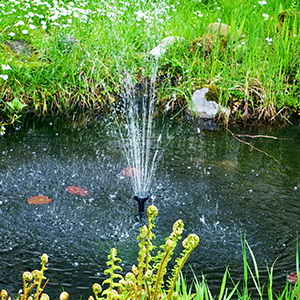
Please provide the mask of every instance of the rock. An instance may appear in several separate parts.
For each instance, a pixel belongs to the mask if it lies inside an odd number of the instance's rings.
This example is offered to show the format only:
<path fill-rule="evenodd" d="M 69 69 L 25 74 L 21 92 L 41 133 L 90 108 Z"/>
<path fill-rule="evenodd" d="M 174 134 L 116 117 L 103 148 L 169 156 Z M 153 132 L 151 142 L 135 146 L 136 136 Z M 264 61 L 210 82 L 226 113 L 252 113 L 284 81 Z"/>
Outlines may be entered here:
<path fill-rule="evenodd" d="M 201 88 L 203 89 L 197 90 L 195 91 L 192 96 L 192 102 L 188 111 L 188 113 L 189 113 L 196 116 L 200 118 L 212 119 L 218 114 L 219 108 L 218 104 L 216 102 L 212 101 L 207 101 L 205 97 L 206 93 L 208 93 L 210 89 L 206 88 Z"/>
<path fill-rule="evenodd" d="M 167 48 L 175 43 L 176 41 L 179 42 L 182 40 L 186 40 L 182 37 L 174 36 L 170 36 L 161 40 L 160 44 L 153 48 L 149 53 L 155 57 L 157 59 L 161 57 L 166 51 Z"/>
<path fill-rule="evenodd" d="M 214 119 L 219 113 L 223 118 L 228 119 L 231 112 L 230 108 L 222 107 L 214 101 L 208 101 L 205 97 L 205 95 L 209 92 L 209 88 L 203 88 L 198 90 L 197 90 L 193 93 L 192 98 L 192 102 L 190 106 L 185 110 L 188 115 L 196 117 L 200 120 L 205 120 L 205 123 L 209 123 L 210 124 L 211 122 L 210 120 Z M 210 127 L 213 125 L 208 125 Z"/>
<path fill-rule="evenodd" d="M 217 35 L 220 29 L 220 31 L 219 35 L 225 37 L 227 37 L 230 32 L 232 34 L 231 37 L 234 40 L 236 38 L 235 33 L 239 36 L 237 37 L 241 37 L 241 33 L 239 30 L 235 30 L 233 33 L 230 26 L 222 23 L 219 23 L 215 22 L 217 23 L 212 23 L 207 26 L 206 33 L 214 36 L 218 36 Z"/>
<path fill-rule="evenodd" d="M 24 58 L 29 56 L 29 57 L 33 55 L 33 52 L 31 48 L 27 42 L 23 40 L 14 39 L 4 42 L 5 46 L 6 46 L 8 51 L 10 52 L 19 59 L 23 60 Z"/>

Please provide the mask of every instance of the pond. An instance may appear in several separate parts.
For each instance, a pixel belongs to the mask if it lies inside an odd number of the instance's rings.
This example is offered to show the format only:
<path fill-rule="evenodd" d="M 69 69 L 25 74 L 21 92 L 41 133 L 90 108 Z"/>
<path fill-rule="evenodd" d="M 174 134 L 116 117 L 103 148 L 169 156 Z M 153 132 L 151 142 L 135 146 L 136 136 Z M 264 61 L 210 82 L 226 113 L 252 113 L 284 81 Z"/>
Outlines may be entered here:
<path fill-rule="evenodd" d="M 21 276 L 24 271 L 40 268 L 40 257 L 44 252 L 49 255 L 48 269 L 45 275 L 50 279 L 45 290 L 51 297 L 57 297 L 63 289 L 69 292 L 72 298 L 89 298 L 93 282 L 103 282 L 106 258 L 111 247 L 116 247 L 125 273 L 135 264 L 138 250 L 136 239 L 140 226 L 145 222 L 137 218 L 137 204 L 133 197 L 130 181 L 119 174 L 127 166 L 122 154 L 122 146 L 115 127 L 110 119 L 100 120 L 84 126 L 56 121 L 34 122 L 18 131 L 8 131 L 0 141 L 0 235 L 1 239 L 0 260 L 0 287 L 8 290 L 14 296 L 22 286 Z M 267 280 L 266 261 L 269 266 L 276 260 L 274 278 L 275 290 L 280 291 L 284 287 L 287 275 L 295 270 L 296 243 L 300 220 L 299 216 L 300 170 L 300 128 L 295 125 L 263 133 L 279 139 L 266 138 L 244 139 L 276 159 L 278 162 L 232 137 L 227 131 L 199 131 L 193 123 L 155 120 L 154 136 L 162 133 L 162 150 L 152 185 L 151 196 L 146 205 L 155 204 L 159 211 L 155 233 L 157 237 L 156 245 L 161 244 L 172 229 L 172 224 L 181 217 L 185 224 L 184 238 L 190 233 L 196 233 L 200 238 L 200 243 L 189 259 L 183 272 L 188 280 L 193 277 L 191 267 L 199 278 L 204 274 L 212 291 L 216 294 L 220 287 L 223 274 L 227 265 L 234 280 L 238 281 L 243 278 L 241 239 L 245 234 L 260 267 L 262 280 Z M 53 199 L 51 203 L 43 205 L 31 205 L 27 203 L 27 198 L 40 194 L 46 195 Z M 70 184 L 86 188 L 91 193 L 87 196 L 78 196 L 65 191 Z M 253 132 L 249 134 L 260 134 L 264 132 Z"/>

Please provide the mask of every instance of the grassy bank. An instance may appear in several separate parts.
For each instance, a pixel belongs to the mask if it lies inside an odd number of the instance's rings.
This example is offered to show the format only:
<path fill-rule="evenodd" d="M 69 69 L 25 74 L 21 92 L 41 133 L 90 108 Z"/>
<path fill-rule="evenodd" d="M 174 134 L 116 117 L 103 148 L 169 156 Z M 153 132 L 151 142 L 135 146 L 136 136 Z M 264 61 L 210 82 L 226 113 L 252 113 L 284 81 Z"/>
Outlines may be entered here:
<path fill-rule="evenodd" d="M 53 114 L 87 110 L 102 111 L 110 106 L 111 102 L 117 101 L 124 69 L 135 75 L 137 81 L 143 76 L 147 77 L 152 71 L 155 60 L 149 53 L 166 36 L 179 36 L 184 38 L 170 47 L 157 61 L 157 100 L 159 105 L 174 108 L 174 114 L 189 104 L 194 90 L 203 87 L 210 88 L 208 98 L 232 109 L 230 118 L 237 119 L 274 120 L 279 117 L 287 118 L 293 113 L 298 112 L 300 107 L 299 90 L 299 55 L 300 27 L 299 2 L 290 0 L 250 1 L 239 0 L 234 2 L 226 0 L 216 1 L 203 0 L 127 1 L 114 0 L 70 1 L 10 0 L 1 2 L 0 25 L 0 73 L 1 111 L 0 120 L 2 125 L 12 123 L 26 113 L 43 114 Z M 213 32 L 206 32 L 207 26 L 215 22 L 221 22 L 231 27 L 224 36 L 220 30 Z"/>

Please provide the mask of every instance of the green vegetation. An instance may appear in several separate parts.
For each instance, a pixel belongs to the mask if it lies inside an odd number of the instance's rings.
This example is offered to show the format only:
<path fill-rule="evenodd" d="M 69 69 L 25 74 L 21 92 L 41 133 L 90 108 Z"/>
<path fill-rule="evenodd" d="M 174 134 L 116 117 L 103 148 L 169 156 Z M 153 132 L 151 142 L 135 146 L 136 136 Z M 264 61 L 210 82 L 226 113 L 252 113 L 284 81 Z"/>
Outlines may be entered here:
<path fill-rule="evenodd" d="M 11 0 L 2 2 L 0 16 L 0 79 L 1 107 L 0 125 L 12 123 L 25 113 L 43 114 L 72 113 L 89 110 L 102 111 L 117 99 L 124 71 L 128 71 L 138 81 L 152 71 L 154 58 L 148 53 L 164 38 L 170 35 L 184 37 L 179 42 L 169 47 L 166 52 L 157 60 L 157 101 L 161 106 L 175 109 L 174 114 L 190 103 L 192 91 L 205 86 L 210 89 L 209 98 L 231 108 L 231 117 L 235 119 L 246 119 L 273 120 L 277 117 L 287 117 L 294 112 L 298 112 L 300 107 L 299 90 L 299 41 L 300 23 L 299 2 L 290 0 L 247 1 L 239 0 L 233 2 L 228 0 L 166 0 L 162 1 L 150 0 L 129 1 L 113 0 L 69 1 Z M 206 31 L 208 25 L 215 22 L 221 22 L 230 26 L 225 34 L 222 30 Z M 16 105 L 16 99 L 22 105 Z"/>
<path fill-rule="evenodd" d="M 174 250 L 184 230 L 184 225 L 182 220 L 176 221 L 173 226 L 173 230 L 169 237 L 167 237 L 164 245 L 161 245 L 159 250 L 155 251 L 156 248 L 152 242 L 155 237 L 152 230 L 155 226 L 154 222 L 158 212 L 154 205 L 150 205 L 147 210 L 148 224 L 140 228 L 140 233 L 137 239 L 139 241 L 138 266 L 132 265 L 132 272 L 128 272 L 124 277 L 117 272 L 122 272 L 122 268 L 118 265 L 123 261 L 117 255 L 117 250 L 113 247 L 108 257 L 107 268 L 103 273 L 109 277 L 102 284 L 94 283 L 92 287 L 96 300 L 111 300 L 124 299 L 145 300 L 143 299 L 154 300 L 158 299 L 175 300 L 212 300 L 216 298 L 209 289 L 204 276 L 203 275 L 200 283 L 196 277 L 193 285 L 194 291 L 192 293 L 192 287 L 188 289 L 184 278 L 181 271 L 191 253 L 199 243 L 199 238 L 196 234 L 191 234 L 181 243 L 184 249 L 178 258 L 175 260 L 173 268 L 168 279 L 165 280 L 168 262 L 171 260 Z M 299 299 L 298 289 L 300 281 L 300 275 L 294 287 L 289 282 L 280 294 L 275 294 L 273 290 L 273 273 L 274 263 L 270 269 L 267 265 L 267 269 L 269 276 L 269 281 L 266 288 L 260 283 L 259 270 L 253 253 L 245 238 L 243 244 L 244 279 L 243 284 L 233 282 L 227 267 L 224 274 L 219 293 L 217 296 L 218 300 L 241 299 L 266 299 L 270 300 L 277 299 Z M 23 273 L 23 289 L 16 299 L 25 300 L 49 300 L 49 296 L 43 291 L 49 281 L 44 277 L 45 265 L 48 261 L 48 256 L 44 253 L 41 258 L 42 270 L 27 271 Z M 250 279 L 252 280 L 256 289 L 255 296 L 248 289 Z M 1 300 L 11 300 L 6 290 L 1 290 Z M 64 290 L 60 296 L 60 300 L 68 300 L 69 294 Z M 296 258 L 296 269 L 299 274 L 299 255 L 297 251 Z M 247 261 L 247 253 L 249 253 L 251 258 L 250 262 Z M 88 300 L 94 300 L 94 296 L 90 296 Z M 228 281 L 232 281 L 230 287 L 228 287 Z"/>

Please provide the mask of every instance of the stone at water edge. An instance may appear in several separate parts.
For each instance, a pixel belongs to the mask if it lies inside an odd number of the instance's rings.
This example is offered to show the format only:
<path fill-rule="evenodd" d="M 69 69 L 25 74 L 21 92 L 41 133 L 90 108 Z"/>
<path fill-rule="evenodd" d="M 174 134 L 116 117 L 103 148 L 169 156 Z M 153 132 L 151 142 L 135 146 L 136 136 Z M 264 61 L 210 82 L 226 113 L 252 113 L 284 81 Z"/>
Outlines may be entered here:
<path fill-rule="evenodd" d="M 228 118 L 231 110 L 224 108 L 226 107 L 220 107 L 216 102 L 212 101 L 208 101 L 205 97 L 205 96 L 209 91 L 209 89 L 204 87 L 204 88 L 195 91 L 192 96 L 192 101 L 191 106 L 186 109 L 186 112 L 190 115 L 192 115 L 202 119 L 213 119 L 219 112 L 225 114 Z"/>
<path fill-rule="evenodd" d="M 47 196 L 41 195 L 37 195 L 39 196 L 33 196 L 27 199 L 27 202 L 30 204 L 40 205 L 41 204 L 46 204 L 52 202 L 52 199 Z"/>
<path fill-rule="evenodd" d="M 121 175 L 127 178 L 131 178 L 135 177 L 137 173 L 137 169 L 134 167 L 128 167 L 121 170 Z"/>
<path fill-rule="evenodd" d="M 69 192 L 80 196 L 85 196 L 89 195 L 89 191 L 84 188 L 77 186 L 69 186 L 65 189 Z"/>
<path fill-rule="evenodd" d="M 149 53 L 155 57 L 157 59 L 161 57 L 166 51 L 167 48 L 172 45 L 176 42 L 181 42 L 179 41 L 186 40 L 182 37 L 174 36 L 170 36 L 161 40 L 160 44 L 153 48 Z"/>

